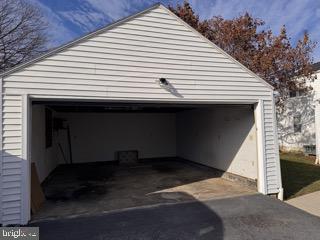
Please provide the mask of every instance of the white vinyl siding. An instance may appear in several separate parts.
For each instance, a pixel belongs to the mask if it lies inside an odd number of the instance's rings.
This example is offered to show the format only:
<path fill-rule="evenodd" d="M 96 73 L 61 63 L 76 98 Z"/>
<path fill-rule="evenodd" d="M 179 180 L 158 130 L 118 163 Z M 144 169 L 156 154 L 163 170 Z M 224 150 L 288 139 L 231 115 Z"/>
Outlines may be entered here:
<path fill-rule="evenodd" d="M 220 99 L 241 100 L 270 99 L 271 91 L 259 80 L 212 46 L 207 42 L 162 9 L 158 8 L 150 11 L 140 16 L 63 51 L 59 53 L 11 75 L 4 80 L 4 93 L 37 94 L 88 96 L 115 98 L 120 98 L 184 100 L 211 100 Z M 184 98 L 180 99 L 160 87 L 156 81 L 161 77 L 167 78 Z"/>
<path fill-rule="evenodd" d="M 2 222 L 6 224 L 15 224 L 20 222 L 21 214 L 21 192 L 22 170 L 22 97 L 18 95 L 5 95 L 2 100 L 2 154 L 1 169 L 2 167 L 1 183 L 2 187 L 1 192 L 1 207 L 2 205 L 1 218 Z"/>
<path fill-rule="evenodd" d="M 275 131 L 276 125 L 274 111 L 274 105 L 272 100 L 264 101 L 264 126 L 265 146 L 266 168 L 267 191 L 268 194 L 279 193 L 279 186 L 278 171 L 280 167 L 279 164 L 279 159 L 277 137 L 276 139 Z"/>
<path fill-rule="evenodd" d="M 267 84 L 233 60 L 185 25 L 161 6 L 146 12 L 81 41 L 18 71 L 13 72 L 3 78 L 3 147 L 5 151 L 2 162 L 3 174 L 2 180 L 5 189 L 2 193 L 2 223 L 18 223 L 21 197 L 20 191 L 21 181 L 21 170 L 22 138 L 21 126 L 22 113 L 21 96 L 42 97 L 57 99 L 83 99 L 124 100 L 129 101 L 140 100 L 158 102 L 168 101 L 172 102 L 241 103 L 254 103 L 260 100 L 264 101 L 264 112 L 266 164 L 268 193 L 278 192 L 279 182 L 277 171 L 277 155 L 275 141 L 272 99 L 273 91 Z M 160 87 L 157 81 L 161 77 L 166 78 L 174 87 L 178 95 L 175 95 Z"/>

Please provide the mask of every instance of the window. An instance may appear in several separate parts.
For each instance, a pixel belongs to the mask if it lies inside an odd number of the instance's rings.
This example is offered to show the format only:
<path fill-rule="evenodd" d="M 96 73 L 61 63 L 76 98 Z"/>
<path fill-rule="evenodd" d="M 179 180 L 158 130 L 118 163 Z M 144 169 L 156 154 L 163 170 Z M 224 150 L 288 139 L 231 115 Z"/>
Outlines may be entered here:
<path fill-rule="evenodd" d="M 306 94 L 307 93 L 303 90 L 291 90 L 289 93 L 290 98 L 302 96 L 305 96 Z"/>
<path fill-rule="evenodd" d="M 313 155 L 316 153 L 316 149 L 315 145 L 304 145 L 303 148 L 304 146 L 304 151 L 306 154 Z"/>
<path fill-rule="evenodd" d="M 301 131 L 302 126 L 301 121 L 301 115 L 299 114 L 300 115 L 295 115 L 293 119 L 294 134 L 295 133 L 300 133 Z"/>
<path fill-rule="evenodd" d="M 296 97 L 297 95 L 297 91 L 290 91 L 289 95 L 290 93 L 290 98 Z"/>
<path fill-rule="evenodd" d="M 298 92 L 298 96 L 305 96 L 306 94 L 307 93 L 303 90 L 298 90 L 300 91 L 296 91 Z"/>
<path fill-rule="evenodd" d="M 53 134 L 52 116 L 52 111 L 50 109 L 46 108 L 45 111 L 45 140 L 46 148 L 48 148 L 52 146 Z"/>

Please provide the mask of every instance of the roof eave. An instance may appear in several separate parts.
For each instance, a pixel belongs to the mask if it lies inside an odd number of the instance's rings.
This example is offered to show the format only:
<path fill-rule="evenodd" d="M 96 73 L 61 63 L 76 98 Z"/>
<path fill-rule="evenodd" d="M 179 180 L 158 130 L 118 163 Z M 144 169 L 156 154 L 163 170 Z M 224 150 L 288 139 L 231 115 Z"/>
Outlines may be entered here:
<path fill-rule="evenodd" d="M 87 39 L 97 35 L 101 33 L 111 29 L 131 19 L 141 15 L 145 13 L 158 7 L 160 7 L 167 11 L 170 15 L 174 16 L 177 20 L 183 24 L 212 46 L 219 50 L 221 53 L 236 63 L 246 71 L 253 76 L 258 79 L 269 88 L 274 91 L 274 87 L 267 82 L 235 59 L 211 41 L 205 37 L 195 29 L 187 23 L 180 18 L 166 7 L 160 3 L 157 3 L 144 10 L 129 16 L 121 19 L 107 26 L 103 27 L 73 41 L 67 43 L 44 54 L 33 59 L 29 61 L 19 65 L 11 69 L 0 74 L 1 79 L 2 78 L 40 61 L 41 60 L 51 56 L 62 51 L 79 43 Z"/>
<path fill-rule="evenodd" d="M 79 43 L 87 39 L 97 35 L 101 33 L 111 29 L 119 25 L 124 22 L 128 21 L 131 19 L 141 15 L 160 6 L 162 4 L 158 3 L 157 3 L 144 10 L 118 20 L 117 21 L 112 23 L 97 30 L 91 32 L 81 37 L 71 41 L 59 47 L 53 49 L 48 52 L 41 55 L 31 60 L 24 63 L 18 65 L 0 74 L 1 79 L 2 78 L 20 70 L 31 65 L 40 61 L 41 60 L 51 56 L 62 51 Z"/>

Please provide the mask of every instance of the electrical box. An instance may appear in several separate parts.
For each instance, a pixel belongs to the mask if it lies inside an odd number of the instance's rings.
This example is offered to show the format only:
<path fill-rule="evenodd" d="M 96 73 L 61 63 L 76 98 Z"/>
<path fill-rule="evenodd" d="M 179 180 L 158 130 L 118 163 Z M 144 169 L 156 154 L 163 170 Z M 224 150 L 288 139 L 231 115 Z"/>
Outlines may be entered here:
<path fill-rule="evenodd" d="M 127 150 L 125 151 L 118 151 L 116 155 L 117 155 L 117 160 L 118 160 L 120 165 L 133 165 L 138 163 L 138 151 L 136 150 Z"/>

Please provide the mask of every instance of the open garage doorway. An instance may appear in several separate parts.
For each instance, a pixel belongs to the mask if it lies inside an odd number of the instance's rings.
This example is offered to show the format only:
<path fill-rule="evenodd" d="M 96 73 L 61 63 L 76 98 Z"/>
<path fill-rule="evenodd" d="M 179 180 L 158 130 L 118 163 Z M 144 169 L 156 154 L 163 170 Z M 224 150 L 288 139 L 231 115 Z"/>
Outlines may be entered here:
<path fill-rule="evenodd" d="M 107 211 L 158 204 L 197 200 L 201 201 L 216 198 L 230 197 L 255 192 L 258 174 L 257 140 L 253 105 L 217 105 L 130 103 L 32 101 L 31 160 L 46 200 L 32 215 L 33 220 L 74 216 L 86 214 L 99 214 Z"/>

